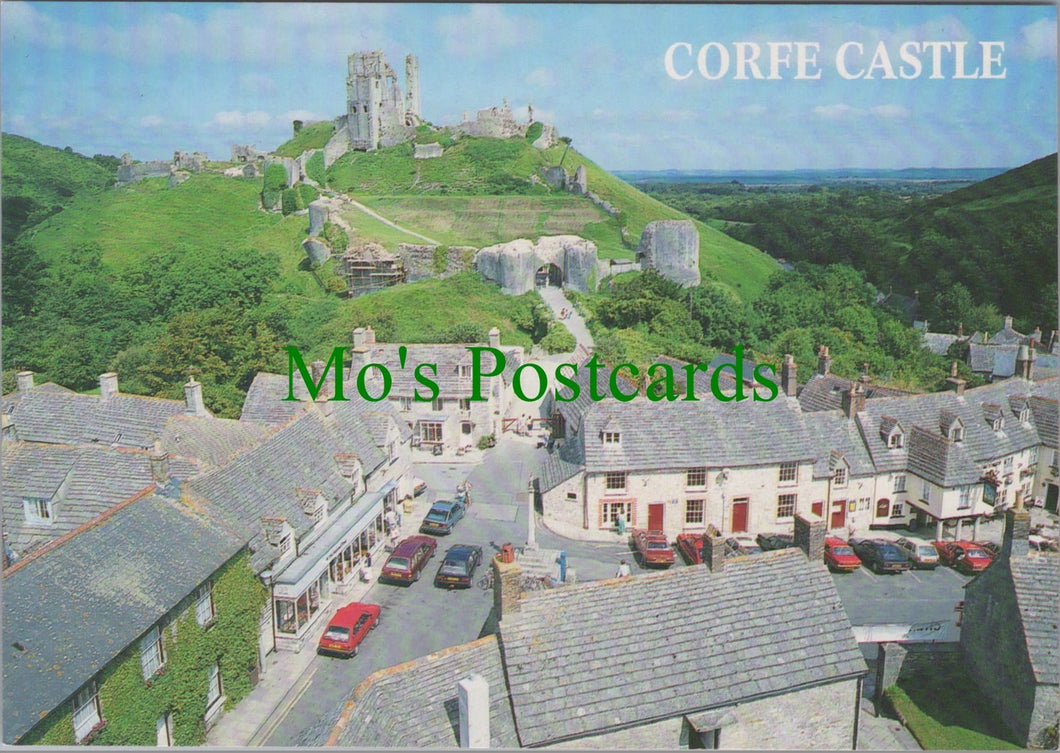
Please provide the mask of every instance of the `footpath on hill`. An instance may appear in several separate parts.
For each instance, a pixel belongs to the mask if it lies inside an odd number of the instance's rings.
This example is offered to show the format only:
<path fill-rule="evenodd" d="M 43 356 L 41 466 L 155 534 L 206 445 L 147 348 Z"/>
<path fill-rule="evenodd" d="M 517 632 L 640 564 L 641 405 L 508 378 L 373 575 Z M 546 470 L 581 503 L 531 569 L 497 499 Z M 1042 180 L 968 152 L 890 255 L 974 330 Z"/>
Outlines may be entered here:
<path fill-rule="evenodd" d="M 443 245 L 440 241 L 428 237 L 403 227 L 392 221 L 386 218 L 349 196 L 344 194 L 340 194 L 341 198 L 352 206 L 363 212 L 374 219 L 396 230 L 421 239 L 428 243 L 438 246 Z"/>
<path fill-rule="evenodd" d="M 561 320 L 575 338 L 577 343 L 583 346 L 586 350 L 591 351 L 594 345 L 594 341 L 587 327 L 583 317 L 576 311 L 573 305 L 564 295 L 562 289 L 551 286 L 547 286 L 536 289 L 546 304 L 551 308 L 557 319 L 560 319 L 560 313 L 564 308 L 570 313 L 569 318 Z"/>

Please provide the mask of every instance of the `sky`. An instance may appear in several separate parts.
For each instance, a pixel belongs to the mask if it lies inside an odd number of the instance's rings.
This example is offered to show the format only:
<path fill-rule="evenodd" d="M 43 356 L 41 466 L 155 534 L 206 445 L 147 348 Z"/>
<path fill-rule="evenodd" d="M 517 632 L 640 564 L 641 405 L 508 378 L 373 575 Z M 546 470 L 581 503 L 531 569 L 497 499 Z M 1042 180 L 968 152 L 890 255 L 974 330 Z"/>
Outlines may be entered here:
<path fill-rule="evenodd" d="M 291 120 L 328 120 L 344 113 L 347 54 L 381 48 L 404 86 L 404 58 L 409 53 L 419 56 L 423 116 L 434 124 L 458 123 L 463 113 L 508 102 L 519 118 L 532 103 L 535 119 L 551 123 L 584 154 L 609 170 L 755 170 L 938 167 L 1015 167 L 1057 150 L 1057 13 L 1054 5 L 677 5 L 170 3 L 3 3 L 0 7 L 0 96 L 3 130 L 87 155 L 129 153 L 138 160 L 171 159 L 174 151 L 205 151 L 213 159 L 228 159 L 232 143 L 272 150 L 291 135 Z M 795 43 L 805 43 L 805 75 L 799 79 Z"/>

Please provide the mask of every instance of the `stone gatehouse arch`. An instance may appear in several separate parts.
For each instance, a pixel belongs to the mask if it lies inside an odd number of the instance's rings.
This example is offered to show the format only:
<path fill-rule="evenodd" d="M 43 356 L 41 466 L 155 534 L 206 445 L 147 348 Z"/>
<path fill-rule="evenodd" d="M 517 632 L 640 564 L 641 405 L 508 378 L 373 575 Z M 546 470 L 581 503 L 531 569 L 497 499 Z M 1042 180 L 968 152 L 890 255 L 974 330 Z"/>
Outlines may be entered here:
<path fill-rule="evenodd" d="M 481 249 L 475 256 L 475 267 L 487 279 L 497 282 L 506 294 L 518 295 L 533 290 L 538 286 L 538 272 L 544 268 L 547 283 L 589 293 L 595 286 L 596 281 L 597 251 L 595 244 L 578 236 L 546 236 L 540 238 L 534 243 L 525 238 Z"/>

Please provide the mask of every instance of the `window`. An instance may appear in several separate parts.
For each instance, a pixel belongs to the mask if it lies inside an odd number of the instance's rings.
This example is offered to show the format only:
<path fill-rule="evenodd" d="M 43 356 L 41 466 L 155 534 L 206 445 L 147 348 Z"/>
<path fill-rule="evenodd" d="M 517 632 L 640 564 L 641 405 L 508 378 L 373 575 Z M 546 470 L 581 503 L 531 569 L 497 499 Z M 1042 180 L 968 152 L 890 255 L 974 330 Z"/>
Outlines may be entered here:
<path fill-rule="evenodd" d="M 443 411 L 444 402 L 441 398 L 437 398 L 432 401 L 432 411 Z"/>
<path fill-rule="evenodd" d="M 796 462 L 788 462 L 780 464 L 779 475 L 779 483 L 791 483 L 796 481 L 798 468 Z"/>
<path fill-rule="evenodd" d="M 75 697 L 73 704 L 73 725 L 77 742 L 81 742 L 102 720 L 95 681 L 90 681 Z"/>
<path fill-rule="evenodd" d="M 280 539 L 278 546 L 278 550 L 280 558 L 287 556 L 292 550 L 292 538 L 290 533 Z"/>
<path fill-rule="evenodd" d="M 603 432 L 602 434 L 603 444 L 616 444 L 620 443 L 620 432 Z"/>
<path fill-rule="evenodd" d="M 888 448 L 894 449 L 903 447 L 904 441 L 904 437 L 902 433 L 898 432 L 894 432 L 888 436 Z"/>
<path fill-rule="evenodd" d="M 617 522 L 620 515 L 627 524 L 632 524 L 632 518 L 633 506 L 632 502 L 603 502 L 601 505 L 601 528 L 611 528 L 617 525 Z"/>
<path fill-rule="evenodd" d="M 782 518 L 791 517 L 795 514 L 797 498 L 796 494 L 784 494 L 778 496 L 777 514 L 777 518 Z"/>
<path fill-rule="evenodd" d="M 686 487 L 691 488 L 704 488 L 706 485 L 706 468 L 691 468 L 686 471 Z"/>
<path fill-rule="evenodd" d="M 687 499 L 685 505 L 685 524 L 702 524 L 704 521 L 704 499 Z"/>
<path fill-rule="evenodd" d="M 156 747 L 169 747 L 173 745 L 172 728 L 173 721 L 171 712 L 167 712 L 164 716 L 160 717 L 156 722 Z"/>
<path fill-rule="evenodd" d="M 950 438 L 955 442 L 961 442 L 963 439 L 963 428 L 959 425 L 955 425 L 951 430 L 950 434 Z"/>
<path fill-rule="evenodd" d="M 1000 432 L 1003 428 L 1003 417 L 998 417 L 992 420 L 992 429 L 996 432 Z"/>
<path fill-rule="evenodd" d="M 471 369 L 470 365 L 460 364 L 458 367 L 458 374 L 459 378 L 464 379 L 469 379 L 471 376 Z"/>
<path fill-rule="evenodd" d="M 930 501 L 931 486 L 929 482 L 923 479 L 922 484 L 922 488 L 921 499 L 926 502 Z"/>
<path fill-rule="evenodd" d="M 627 472 L 607 472 L 605 475 L 605 489 L 607 493 L 624 493 L 626 489 L 627 476 Z"/>
<path fill-rule="evenodd" d="M 1020 422 L 1028 422 L 1030 419 L 1030 412 L 1028 408 L 1025 407 L 1020 409 L 1019 413 L 1018 418 Z"/>
<path fill-rule="evenodd" d="M 206 708 L 209 710 L 221 699 L 222 693 L 222 683 L 218 663 L 214 662 L 209 669 L 208 680 L 208 687 Z"/>
<path fill-rule="evenodd" d="M 1033 464 L 1037 463 L 1039 459 L 1039 447 L 1033 447 L 1029 450 L 1028 463 Z"/>
<path fill-rule="evenodd" d="M 164 663 L 164 656 L 160 630 L 157 625 L 149 630 L 140 643 L 141 662 L 142 674 L 146 681 L 155 675 Z"/>
<path fill-rule="evenodd" d="M 568 501 L 577 501 L 578 497 L 577 493 L 575 492 L 567 492 L 566 497 Z"/>
<path fill-rule="evenodd" d="M 1054 450 L 1052 453 L 1052 459 L 1051 466 L 1056 467 L 1060 464 L 1060 452 Z"/>
<path fill-rule="evenodd" d="M 421 430 L 422 440 L 428 442 L 433 442 L 437 443 L 442 441 L 442 423 L 438 422 L 425 422 L 421 424 Z"/>
<path fill-rule="evenodd" d="M 399 397 L 400 409 L 402 411 L 411 411 L 412 407 L 412 398 L 408 397 Z"/>
<path fill-rule="evenodd" d="M 894 483 L 893 492 L 895 493 L 906 492 L 906 475 L 895 475 L 894 478 Z"/>
<path fill-rule="evenodd" d="M 966 486 L 961 486 L 959 493 L 958 509 L 969 509 L 971 506 L 970 491 L 970 487 Z"/>
<path fill-rule="evenodd" d="M 213 622 L 215 615 L 212 597 L 212 583 L 207 583 L 202 585 L 197 589 L 196 596 L 196 619 L 199 625 L 205 626 Z"/>
<path fill-rule="evenodd" d="M 1003 467 L 1003 472 L 1007 474 L 1013 472 L 1013 458 L 1011 456 L 1004 458 Z"/>
<path fill-rule="evenodd" d="M 858 499 L 858 509 L 862 511 L 866 511 L 870 509 L 871 503 L 871 499 L 867 497 Z"/>
<path fill-rule="evenodd" d="M 462 434 L 467 435 L 472 434 L 473 426 L 470 421 L 462 421 L 461 424 L 461 430 Z"/>
<path fill-rule="evenodd" d="M 897 501 L 892 507 L 890 515 L 895 518 L 904 516 L 904 504 Z"/>
<path fill-rule="evenodd" d="M 459 400 L 459 410 L 463 412 L 470 412 L 471 408 L 471 400 L 469 399 L 463 398 Z"/>
<path fill-rule="evenodd" d="M 322 500 L 318 500 L 318 501 L 314 508 L 310 517 L 313 521 L 314 525 L 318 525 L 325 520 L 327 508 L 326 503 Z"/>
<path fill-rule="evenodd" d="M 27 524 L 32 525 L 52 525 L 54 521 L 51 501 L 43 498 L 23 498 L 24 517 Z"/>
<path fill-rule="evenodd" d="M 840 487 L 846 486 L 847 480 L 847 469 L 844 467 L 837 467 L 834 472 L 833 482 L 835 486 Z"/>

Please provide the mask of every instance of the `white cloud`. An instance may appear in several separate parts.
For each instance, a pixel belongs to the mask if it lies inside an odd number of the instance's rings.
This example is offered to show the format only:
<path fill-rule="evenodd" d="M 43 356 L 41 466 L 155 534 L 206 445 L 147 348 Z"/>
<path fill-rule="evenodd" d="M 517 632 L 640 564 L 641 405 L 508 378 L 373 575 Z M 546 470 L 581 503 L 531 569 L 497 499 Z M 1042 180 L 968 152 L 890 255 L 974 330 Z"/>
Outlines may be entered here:
<path fill-rule="evenodd" d="M 891 104 L 885 104 L 872 107 L 870 113 L 880 118 L 895 119 L 904 119 L 910 117 L 910 111 L 905 107 L 901 105 Z"/>
<path fill-rule="evenodd" d="M 444 16 L 438 19 L 437 28 L 447 53 L 460 57 L 490 57 L 504 49 L 522 47 L 536 40 L 537 24 L 528 17 L 506 15 L 507 6 L 475 4 L 471 6 L 466 14 Z"/>
<path fill-rule="evenodd" d="M 163 118 L 157 115 L 148 115 L 140 119 L 140 126 L 146 128 L 157 128 L 163 125 L 165 122 Z"/>
<path fill-rule="evenodd" d="M 215 114 L 214 118 L 208 123 L 207 127 L 218 130 L 235 131 L 252 128 L 261 128 L 269 125 L 272 119 L 265 111 L 253 111 L 246 113 L 236 110 L 231 111 L 221 111 Z"/>
<path fill-rule="evenodd" d="M 813 113 L 824 119 L 842 119 L 850 117 L 855 117 L 863 115 L 864 111 L 846 104 L 838 104 L 817 106 L 813 108 Z"/>
<path fill-rule="evenodd" d="M 1021 40 L 1017 47 L 1018 54 L 1029 59 L 1057 59 L 1057 19 L 1042 19 L 1021 29 Z"/>
<path fill-rule="evenodd" d="M 547 68 L 538 68 L 527 74 L 524 80 L 529 85 L 540 88 L 550 88 L 556 85 L 556 78 L 553 72 Z"/>

